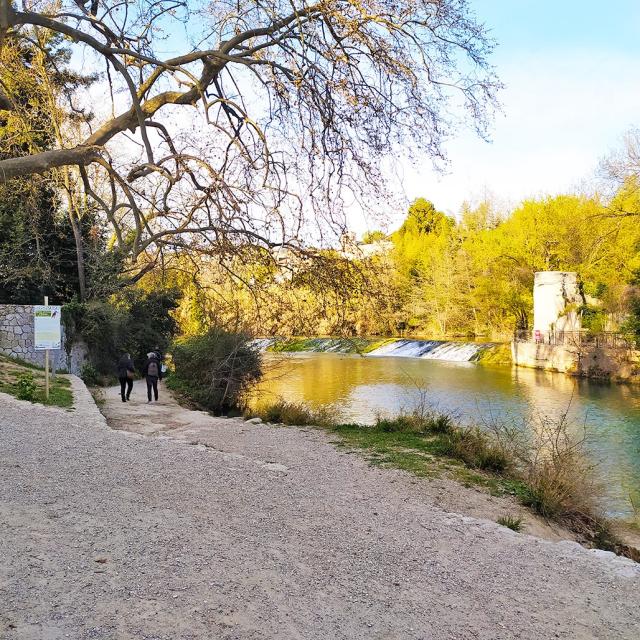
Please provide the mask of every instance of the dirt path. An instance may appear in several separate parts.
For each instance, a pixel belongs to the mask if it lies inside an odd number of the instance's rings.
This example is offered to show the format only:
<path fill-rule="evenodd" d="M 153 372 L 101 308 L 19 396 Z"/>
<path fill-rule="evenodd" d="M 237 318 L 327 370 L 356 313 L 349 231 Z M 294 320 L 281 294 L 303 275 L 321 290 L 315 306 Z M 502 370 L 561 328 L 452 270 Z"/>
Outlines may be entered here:
<path fill-rule="evenodd" d="M 146 433 L 142 435 L 109 429 L 79 381 L 73 381 L 80 406 L 73 413 L 31 405 L 0 394 L 0 555 L 0 637 L 27 639 L 243 639 L 412 638 L 428 640 L 585 638 L 638 640 L 640 625 L 640 569 L 634 564 L 606 553 L 588 551 L 573 543 L 554 543 L 514 533 L 491 522 L 446 513 L 432 503 L 422 484 L 401 472 L 371 468 L 361 458 L 335 448 L 321 432 L 256 425 L 187 412 L 167 400 L 147 406 L 141 399 L 125 405 L 110 391 L 103 409 L 114 425 Z"/>

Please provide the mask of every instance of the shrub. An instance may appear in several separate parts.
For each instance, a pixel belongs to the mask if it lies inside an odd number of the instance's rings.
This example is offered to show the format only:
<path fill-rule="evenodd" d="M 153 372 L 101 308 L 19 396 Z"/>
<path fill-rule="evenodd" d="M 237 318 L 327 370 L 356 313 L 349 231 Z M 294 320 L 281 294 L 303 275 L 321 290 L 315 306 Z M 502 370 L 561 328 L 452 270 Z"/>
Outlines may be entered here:
<path fill-rule="evenodd" d="M 523 522 L 523 520 L 521 517 L 508 515 L 506 516 L 502 516 L 498 518 L 497 523 L 514 531 L 517 532 L 521 531 Z"/>
<path fill-rule="evenodd" d="M 119 349 L 124 340 L 125 328 L 125 320 L 124 313 L 108 302 L 93 301 L 85 303 L 73 302 L 66 305 L 62 308 L 65 333 L 65 347 L 69 353 L 75 341 L 82 341 L 87 345 L 89 358 L 93 369 L 100 373 L 112 373 L 119 354 Z M 86 381 L 82 374 L 80 375 L 87 384 L 94 384 Z"/>
<path fill-rule="evenodd" d="M 410 433 L 421 435 L 432 434 L 446 434 L 451 432 L 454 428 L 453 420 L 450 415 L 434 412 L 415 411 L 408 413 L 403 413 L 393 418 L 380 416 L 376 419 L 375 428 L 384 432 L 391 433 L 391 432 Z"/>
<path fill-rule="evenodd" d="M 23 372 L 18 375 L 16 384 L 17 390 L 16 397 L 21 400 L 34 401 L 37 390 L 37 387 L 34 381 L 33 373 L 29 372 Z"/>
<path fill-rule="evenodd" d="M 225 413 L 232 409 L 243 408 L 245 395 L 250 386 L 260 378 L 262 373 L 260 351 L 252 345 L 251 337 L 242 333 L 229 332 L 219 328 L 213 328 L 204 334 L 182 339 L 175 344 L 172 351 L 173 355 L 174 373 L 167 383 L 172 388 L 183 394 L 200 406 L 218 413 Z"/>
<path fill-rule="evenodd" d="M 452 417 L 446 414 L 439 414 L 433 417 L 432 417 L 429 429 L 432 433 L 439 434 L 444 434 L 451 433 L 455 427 Z"/>
<path fill-rule="evenodd" d="M 376 421 L 375 428 L 386 433 L 412 433 L 423 434 L 427 432 L 427 428 L 425 423 L 422 419 L 415 415 L 409 414 L 402 414 L 394 418 L 382 417 L 378 417 Z"/>
<path fill-rule="evenodd" d="M 499 473 L 504 473 L 511 468 L 513 461 L 509 453 L 488 433 L 476 427 L 457 427 L 449 431 L 444 440 L 444 446 L 449 456 L 462 460 L 469 466 Z"/>
<path fill-rule="evenodd" d="M 80 376 L 87 386 L 98 386 L 101 381 L 101 377 L 99 372 L 93 365 L 89 363 L 85 363 L 82 367 Z"/>
<path fill-rule="evenodd" d="M 300 402 L 288 402 L 282 398 L 272 403 L 259 407 L 251 413 L 262 418 L 265 422 L 280 423 L 289 425 L 304 426 L 314 426 L 328 427 L 336 425 L 336 412 L 334 408 L 326 405 L 316 409 Z"/>

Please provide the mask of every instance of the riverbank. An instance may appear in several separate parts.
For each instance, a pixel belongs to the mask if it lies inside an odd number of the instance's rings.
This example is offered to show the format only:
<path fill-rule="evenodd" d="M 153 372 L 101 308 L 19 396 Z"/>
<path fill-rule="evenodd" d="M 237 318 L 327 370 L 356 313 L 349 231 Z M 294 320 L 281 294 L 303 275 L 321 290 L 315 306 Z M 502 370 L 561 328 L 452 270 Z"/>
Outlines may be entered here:
<path fill-rule="evenodd" d="M 255 409 L 249 413 L 266 421 L 295 426 L 305 425 L 320 427 L 339 437 L 344 446 L 359 450 L 372 465 L 401 469 L 421 478 L 450 478 L 466 487 L 477 487 L 493 496 L 507 496 L 526 509 L 527 518 L 541 519 L 548 525 L 560 528 L 564 535 L 586 546 L 611 551 L 640 562 L 639 522 L 627 523 L 611 520 L 605 516 L 601 504 L 600 485 L 585 455 L 583 443 L 572 434 L 570 426 L 563 417 L 554 422 L 547 420 L 536 425 L 536 439 L 528 438 L 512 425 L 496 424 L 484 429 L 457 424 L 451 416 L 434 410 L 425 405 L 394 417 L 378 417 L 373 425 L 345 424 L 340 421 L 338 412 L 332 407 L 311 408 L 302 404 L 280 400 Z M 519 531 L 525 516 L 502 515 L 497 521 Z"/>
<path fill-rule="evenodd" d="M 270 427 L 289 427 L 307 430 L 320 428 L 328 433 L 332 444 L 361 454 L 369 464 L 387 469 L 399 469 L 427 482 L 424 488 L 434 501 L 454 511 L 499 522 L 516 522 L 514 529 L 553 540 L 570 539 L 586 546 L 615 552 L 639 560 L 640 539 L 636 530 L 621 522 L 613 523 L 602 516 L 596 507 L 594 496 L 589 495 L 593 479 L 585 461 L 574 459 L 572 444 L 566 441 L 567 451 L 572 453 L 571 460 L 563 458 L 565 451 L 559 451 L 560 475 L 537 472 L 536 478 L 529 481 L 515 471 L 516 442 L 496 441 L 480 430 L 458 427 L 450 417 L 426 411 L 391 419 L 380 418 L 376 426 L 341 423 L 333 407 L 311 410 L 303 405 L 278 401 L 260 410 L 249 411 L 249 416 L 262 416 L 249 423 L 263 422 Z M 197 411 L 190 400 L 177 402 L 171 393 L 163 394 L 160 403 L 124 404 L 119 401 L 116 387 L 107 391 L 94 390 L 97 400 L 113 428 L 149 435 L 167 434 L 182 441 L 185 435 L 191 444 L 201 443 L 212 420 L 225 420 L 230 427 L 248 424 L 241 418 L 213 418 L 207 411 Z M 559 431 L 551 435 L 557 442 L 568 435 Z M 498 438 L 515 436 L 506 429 Z"/>
<path fill-rule="evenodd" d="M 365 358 L 354 355 L 330 354 L 269 354 L 265 356 L 265 377 L 257 391 L 258 401 L 266 403 L 282 398 L 291 402 L 301 402 L 316 408 L 328 405 L 339 407 L 342 421 L 349 423 L 374 424 L 378 415 L 394 416 L 420 406 L 425 396 L 431 406 L 455 416 L 458 422 L 470 425 L 490 425 L 497 422 L 519 426 L 526 433 L 532 433 L 532 425 L 543 419 L 556 419 L 566 413 L 576 435 L 586 432 L 585 450 L 605 489 L 604 505 L 609 516 L 620 520 L 634 517 L 630 496 L 640 495 L 640 456 L 637 446 L 637 435 L 640 428 L 640 389 L 630 385 L 618 385 L 531 369 L 409 358 Z"/>

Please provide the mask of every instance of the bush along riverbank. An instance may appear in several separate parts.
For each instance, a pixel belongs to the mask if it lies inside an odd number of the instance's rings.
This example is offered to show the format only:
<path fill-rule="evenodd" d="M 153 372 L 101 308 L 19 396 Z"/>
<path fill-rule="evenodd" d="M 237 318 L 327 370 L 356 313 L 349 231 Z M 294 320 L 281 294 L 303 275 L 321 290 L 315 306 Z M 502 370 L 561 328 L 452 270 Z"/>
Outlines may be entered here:
<path fill-rule="evenodd" d="M 219 328 L 212 328 L 204 334 L 182 338 L 174 343 L 172 351 L 173 370 L 167 379 L 167 386 L 175 392 L 179 400 L 211 412 L 217 415 L 240 411 L 247 391 L 262 375 L 261 353 L 248 336 L 241 333 L 228 332 Z"/>
<path fill-rule="evenodd" d="M 598 504 L 599 489 L 592 469 L 583 454 L 583 440 L 573 436 L 565 415 L 554 421 L 546 420 L 527 432 L 536 434 L 535 438 L 526 438 L 524 429 L 505 425 L 461 426 L 450 416 L 426 408 L 392 417 L 379 417 L 374 425 L 342 424 L 334 407 L 325 407 L 317 410 L 303 404 L 279 400 L 273 403 L 259 407 L 248 414 L 268 422 L 299 426 L 313 426 L 325 429 L 339 436 L 343 445 L 363 451 L 371 464 L 402 469 L 419 477 L 433 478 L 445 475 L 467 486 L 478 486 L 497 496 L 512 496 L 534 513 L 571 531 L 579 542 L 585 546 L 610 551 L 640 561 L 640 551 L 621 542 L 615 532 L 613 523 L 605 517 Z M 501 524 L 517 530 L 521 524 L 518 519 L 505 517 Z"/>

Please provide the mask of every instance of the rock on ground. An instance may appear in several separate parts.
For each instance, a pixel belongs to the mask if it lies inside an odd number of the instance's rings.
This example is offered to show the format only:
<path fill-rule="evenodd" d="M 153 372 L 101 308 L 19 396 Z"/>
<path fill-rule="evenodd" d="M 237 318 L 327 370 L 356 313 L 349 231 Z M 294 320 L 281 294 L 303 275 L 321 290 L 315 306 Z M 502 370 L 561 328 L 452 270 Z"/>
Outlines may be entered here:
<path fill-rule="evenodd" d="M 0 394 L 0 637 L 26 639 L 289 639 L 364 638 L 449 640 L 484 639 L 637 639 L 640 635 L 640 572 L 634 563 L 602 552 L 587 551 L 574 543 L 556 543 L 518 534 L 490 522 L 443 512 L 431 503 L 419 484 L 403 473 L 369 467 L 362 459 L 332 446 L 324 433 L 212 418 L 195 412 L 193 444 L 189 444 L 187 423 L 179 440 L 161 427 L 144 435 L 109 429 L 79 379 L 73 380 L 78 405 L 73 412 L 33 405 Z M 132 404 L 130 414 L 145 415 Z"/>

